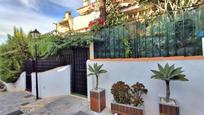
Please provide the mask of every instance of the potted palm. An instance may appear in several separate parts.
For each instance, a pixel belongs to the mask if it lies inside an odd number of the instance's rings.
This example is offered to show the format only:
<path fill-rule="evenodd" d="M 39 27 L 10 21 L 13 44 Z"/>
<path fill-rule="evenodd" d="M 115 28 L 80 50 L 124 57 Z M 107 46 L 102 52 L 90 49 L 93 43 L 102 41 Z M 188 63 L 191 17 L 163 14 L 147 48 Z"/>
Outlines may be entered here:
<path fill-rule="evenodd" d="M 108 72 L 104 69 L 102 69 L 103 65 L 104 64 L 100 65 L 96 64 L 98 63 L 94 63 L 93 66 L 89 65 L 88 69 L 90 73 L 89 72 L 88 76 L 95 76 L 96 78 L 96 87 L 90 91 L 90 106 L 91 110 L 96 112 L 100 112 L 105 108 L 106 104 L 105 93 L 105 89 L 99 88 L 98 89 L 99 82 L 99 78 L 100 74 L 102 74 Z"/>
<path fill-rule="evenodd" d="M 120 81 L 112 85 L 111 93 L 113 94 L 114 101 L 111 104 L 111 109 L 112 113 L 116 113 L 122 115 L 143 115 L 144 113 L 144 107 L 143 103 L 144 103 L 142 96 L 143 94 L 147 94 L 148 91 L 143 84 L 138 82 L 133 85 L 130 87 L 129 85 L 125 84 L 125 82 Z"/>
<path fill-rule="evenodd" d="M 179 107 L 176 102 L 175 100 L 170 98 L 170 81 L 174 80 L 187 81 L 189 80 L 184 77 L 187 77 L 183 74 L 182 67 L 175 68 L 175 65 L 171 65 L 171 66 L 167 63 L 163 68 L 159 63 L 158 66 L 158 70 L 150 70 L 153 72 L 153 76 L 152 74 L 151 78 L 156 79 L 157 79 L 165 81 L 166 87 L 166 96 L 165 98 L 163 97 L 160 98 L 160 115 L 179 115 Z"/>

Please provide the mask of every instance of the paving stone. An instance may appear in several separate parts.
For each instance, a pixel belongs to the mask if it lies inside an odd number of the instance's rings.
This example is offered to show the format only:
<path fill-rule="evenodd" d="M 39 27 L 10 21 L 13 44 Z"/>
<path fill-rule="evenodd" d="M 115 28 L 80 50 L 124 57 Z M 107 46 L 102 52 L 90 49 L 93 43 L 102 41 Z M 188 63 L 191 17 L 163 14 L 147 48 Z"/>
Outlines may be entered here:
<path fill-rule="evenodd" d="M 22 91 L 20 92 L 6 92 L 0 93 L 0 115 L 5 115 L 12 112 L 19 110 L 19 106 L 24 103 L 30 103 L 35 101 L 35 98 L 33 97 L 28 98 L 24 98 L 24 96 L 29 95 L 29 93 Z"/>
<path fill-rule="evenodd" d="M 9 115 L 22 115 L 24 113 L 20 110 L 19 110 L 6 114 Z"/>
<path fill-rule="evenodd" d="M 4 115 L 9 113 L 12 112 L 19 110 L 19 108 L 27 115 L 112 115 L 109 109 L 105 109 L 102 113 L 97 113 L 90 111 L 89 107 L 89 103 L 87 99 L 86 98 L 82 98 L 71 96 L 66 96 L 50 98 L 41 99 L 36 101 L 35 99 L 36 98 L 32 96 L 28 98 L 24 98 L 29 94 L 25 92 L 17 92 L 9 93 L 11 92 L 7 92 L 5 93 L 0 93 L 0 115 Z M 22 104 L 26 104 L 24 106 L 20 105 Z"/>
<path fill-rule="evenodd" d="M 75 114 L 76 115 L 90 115 L 84 112 L 80 111 Z"/>

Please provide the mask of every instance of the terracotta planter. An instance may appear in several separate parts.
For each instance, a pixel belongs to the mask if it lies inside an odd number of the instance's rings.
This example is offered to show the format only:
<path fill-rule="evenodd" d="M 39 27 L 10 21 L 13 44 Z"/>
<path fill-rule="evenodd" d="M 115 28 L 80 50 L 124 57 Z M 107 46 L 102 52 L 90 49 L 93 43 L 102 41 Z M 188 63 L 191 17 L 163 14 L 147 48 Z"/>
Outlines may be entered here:
<path fill-rule="evenodd" d="M 144 113 L 144 107 L 143 106 L 139 107 L 136 107 L 131 105 L 121 104 L 113 102 L 111 104 L 111 109 L 112 113 L 116 113 L 120 115 L 143 115 Z"/>
<path fill-rule="evenodd" d="M 160 115 L 179 115 L 179 106 L 177 105 L 175 100 L 171 99 L 171 102 L 174 102 L 170 104 L 166 103 L 165 104 L 162 100 L 166 99 L 164 98 L 160 98 L 159 111 L 160 109 Z"/>
<path fill-rule="evenodd" d="M 90 106 L 91 110 L 97 112 L 101 112 L 106 106 L 105 90 L 106 89 L 100 89 L 96 90 L 94 89 L 90 91 Z"/>

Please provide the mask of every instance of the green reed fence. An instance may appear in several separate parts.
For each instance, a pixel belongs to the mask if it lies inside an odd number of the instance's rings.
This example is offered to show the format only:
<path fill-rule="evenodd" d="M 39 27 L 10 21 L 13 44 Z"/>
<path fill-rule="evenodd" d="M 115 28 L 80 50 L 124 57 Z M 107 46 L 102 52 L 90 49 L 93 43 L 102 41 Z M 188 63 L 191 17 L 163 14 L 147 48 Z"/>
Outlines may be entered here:
<path fill-rule="evenodd" d="M 123 25 L 112 27 L 103 28 L 96 37 L 98 39 L 94 41 L 94 52 L 95 58 L 131 58 L 148 57 L 171 56 L 187 56 L 202 55 L 202 44 L 201 39 L 197 36 L 199 32 L 204 29 L 204 8 L 200 7 L 201 8 L 184 10 L 179 11 L 177 15 L 171 16 L 166 14 L 155 17 L 151 19 L 139 19 L 131 23 Z"/>

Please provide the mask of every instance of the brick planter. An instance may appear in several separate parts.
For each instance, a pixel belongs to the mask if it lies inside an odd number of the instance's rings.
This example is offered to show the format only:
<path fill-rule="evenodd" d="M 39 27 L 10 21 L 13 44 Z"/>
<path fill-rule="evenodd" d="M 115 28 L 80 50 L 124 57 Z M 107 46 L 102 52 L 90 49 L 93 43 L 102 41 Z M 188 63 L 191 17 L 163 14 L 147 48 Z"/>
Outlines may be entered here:
<path fill-rule="evenodd" d="M 90 91 L 90 106 L 91 110 L 97 112 L 101 112 L 106 106 L 105 90 L 106 89 L 100 89 L 96 90 L 94 89 Z"/>
<path fill-rule="evenodd" d="M 144 111 L 142 110 L 144 109 L 143 106 L 139 107 L 136 107 L 131 105 L 121 104 L 113 102 L 111 104 L 111 109 L 112 113 L 116 113 L 120 115 L 143 115 Z"/>
<path fill-rule="evenodd" d="M 162 102 L 161 103 L 161 99 L 165 99 L 164 98 L 160 98 L 160 102 L 159 107 L 160 115 L 179 115 L 179 106 L 177 105 L 176 104 L 175 100 L 172 99 L 170 100 L 174 101 L 175 105 L 166 104 Z"/>

